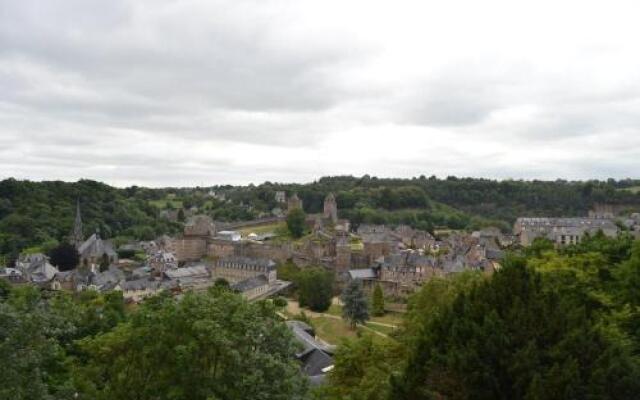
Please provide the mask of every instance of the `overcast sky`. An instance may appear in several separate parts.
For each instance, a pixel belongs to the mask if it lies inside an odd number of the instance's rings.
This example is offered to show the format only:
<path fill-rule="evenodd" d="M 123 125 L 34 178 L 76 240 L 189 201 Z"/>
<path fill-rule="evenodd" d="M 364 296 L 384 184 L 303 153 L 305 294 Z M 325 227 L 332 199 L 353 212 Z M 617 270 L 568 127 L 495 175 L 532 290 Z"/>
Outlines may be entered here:
<path fill-rule="evenodd" d="M 640 6 L 637 1 L 415 1 L 292 1 L 28 0 L 0 0 L 0 178 L 13 177 L 35 180 L 91 178 L 116 185 L 175 186 L 258 183 L 263 181 L 308 182 L 325 175 L 346 174 L 409 177 L 423 174 L 517 178 L 572 179 L 640 176 Z"/>

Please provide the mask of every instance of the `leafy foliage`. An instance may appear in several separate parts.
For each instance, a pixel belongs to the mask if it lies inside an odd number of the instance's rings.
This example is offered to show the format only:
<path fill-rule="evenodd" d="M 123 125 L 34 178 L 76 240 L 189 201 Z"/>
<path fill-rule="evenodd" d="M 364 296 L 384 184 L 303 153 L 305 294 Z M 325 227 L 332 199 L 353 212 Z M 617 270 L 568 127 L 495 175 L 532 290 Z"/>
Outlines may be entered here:
<path fill-rule="evenodd" d="M 400 366 L 405 356 L 403 347 L 399 342 L 374 340 L 373 335 L 364 335 L 360 338 L 344 341 L 336 353 L 334 371 L 330 374 L 328 387 L 320 393 L 320 398 L 342 400 L 378 400 L 387 399 L 390 394 L 389 376 Z"/>
<path fill-rule="evenodd" d="M 333 295 L 333 289 L 334 275 L 330 272 L 322 268 L 318 267 L 316 268 L 306 268 L 296 275 L 294 281 L 298 289 L 298 299 L 301 307 L 308 307 L 312 310 L 318 312 L 323 312 L 329 309 Z"/>
<path fill-rule="evenodd" d="M 379 284 L 376 284 L 373 291 L 372 298 L 372 303 L 371 310 L 373 316 L 380 316 L 384 315 L 385 311 L 384 294 L 382 288 Z"/>
<path fill-rule="evenodd" d="M 115 330 L 97 337 L 84 339 L 79 345 L 86 362 L 79 363 L 76 373 L 76 383 L 85 395 L 81 398 L 104 399 L 154 399 L 158 398 L 181 399 L 235 399 L 244 398 L 267 399 L 288 399 L 300 396 L 306 391 L 306 383 L 293 359 L 296 348 L 290 332 L 284 324 L 276 322 L 275 312 L 267 303 L 249 304 L 239 296 L 224 290 L 209 295 L 187 294 L 180 302 L 164 297 L 145 305 L 132 318 L 129 323 L 119 325 Z"/>
<path fill-rule="evenodd" d="M 299 238 L 303 236 L 306 228 L 306 215 L 302 209 L 296 208 L 288 213 L 286 220 L 287 227 L 292 237 Z"/>
<path fill-rule="evenodd" d="M 585 300 L 588 296 L 588 285 L 572 284 L 569 279 L 557 279 L 556 275 L 564 275 L 558 268 L 551 268 L 549 276 L 526 265 L 522 259 L 513 259 L 490 280 L 472 288 L 468 294 L 459 294 L 451 305 L 434 316 L 422 319 L 418 337 L 412 344 L 407 365 L 401 377 L 393 381 L 393 398 L 427 399 L 440 397 L 466 399 L 535 399 L 632 398 L 639 388 L 640 364 L 631 348 L 624 332 L 609 315 L 598 312 Z"/>
<path fill-rule="evenodd" d="M 78 266 L 80 261 L 80 257 L 76 249 L 73 245 L 66 242 L 63 242 L 51 250 L 48 255 L 49 255 L 51 264 L 57 267 L 61 271 L 66 271 L 71 270 Z"/>
<path fill-rule="evenodd" d="M 14 257 L 23 249 L 53 241 L 66 242 L 73 225 L 77 198 L 81 201 L 82 216 L 86 234 L 99 229 L 105 237 L 121 236 L 142 239 L 151 239 L 157 235 L 175 232 L 179 226 L 159 217 L 158 209 L 150 205 L 147 200 L 148 190 L 134 188 L 118 189 L 94 181 L 82 180 L 75 183 L 18 181 L 13 179 L 0 180 L 0 253 Z"/>
<path fill-rule="evenodd" d="M 306 382 L 293 358 L 298 346 L 287 327 L 277 319 L 274 309 L 269 303 L 249 303 L 239 295 L 217 288 L 210 293 L 188 294 L 179 302 L 166 294 L 150 299 L 133 312 L 126 314 L 122 294 L 118 292 L 104 294 L 88 291 L 75 295 L 60 292 L 47 293 L 29 285 L 7 289 L 0 300 L 0 398 L 5 399 L 187 399 L 239 398 L 276 399 L 302 398 L 306 392 Z"/>

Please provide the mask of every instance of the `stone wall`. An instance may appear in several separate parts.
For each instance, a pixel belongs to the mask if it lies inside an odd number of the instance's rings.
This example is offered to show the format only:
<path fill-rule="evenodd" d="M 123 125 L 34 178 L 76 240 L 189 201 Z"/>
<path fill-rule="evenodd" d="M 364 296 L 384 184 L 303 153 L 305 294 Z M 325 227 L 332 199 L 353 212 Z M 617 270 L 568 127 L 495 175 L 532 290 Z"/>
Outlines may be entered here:
<path fill-rule="evenodd" d="M 199 260 L 207 254 L 207 240 L 203 238 L 186 238 L 176 239 L 173 244 L 176 252 L 176 257 L 178 261 L 195 261 Z"/>

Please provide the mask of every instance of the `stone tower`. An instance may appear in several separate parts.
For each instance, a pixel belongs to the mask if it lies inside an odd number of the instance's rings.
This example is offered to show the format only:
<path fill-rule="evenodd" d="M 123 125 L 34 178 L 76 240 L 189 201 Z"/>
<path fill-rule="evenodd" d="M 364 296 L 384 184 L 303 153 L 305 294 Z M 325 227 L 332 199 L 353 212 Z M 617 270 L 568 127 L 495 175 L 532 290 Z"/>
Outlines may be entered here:
<path fill-rule="evenodd" d="M 303 205 L 302 200 L 298 197 L 297 193 L 294 193 L 293 196 L 288 199 L 288 210 L 289 212 L 297 208 L 303 209 Z"/>
<path fill-rule="evenodd" d="M 74 225 L 70 237 L 70 243 L 74 245 L 77 249 L 84 241 L 83 228 L 80 208 L 80 202 L 78 198 L 76 206 L 76 213 Z"/>
<path fill-rule="evenodd" d="M 336 246 L 336 272 L 340 274 L 347 273 L 351 266 L 351 247 L 347 237 L 342 237 L 337 240 Z"/>
<path fill-rule="evenodd" d="M 329 221 L 334 224 L 336 224 L 338 220 L 338 214 L 337 203 L 335 197 L 333 193 L 329 193 L 324 201 L 324 219 Z"/>

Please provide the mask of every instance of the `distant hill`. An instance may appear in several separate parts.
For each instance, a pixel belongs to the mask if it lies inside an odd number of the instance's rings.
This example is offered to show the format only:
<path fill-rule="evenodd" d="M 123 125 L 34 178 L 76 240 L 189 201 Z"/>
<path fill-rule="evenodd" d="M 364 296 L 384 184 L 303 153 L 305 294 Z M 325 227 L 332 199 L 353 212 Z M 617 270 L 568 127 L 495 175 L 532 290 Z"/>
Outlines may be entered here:
<path fill-rule="evenodd" d="M 289 195 L 296 193 L 302 199 L 306 213 L 321 213 L 325 196 L 332 191 L 336 195 L 340 216 L 351 220 L 354 224 L 365 223 L 408 224 L 421 229 L 432 230 L 436 228 L 471 229 L 492 225 L 508 230 L 518 216 L 584 216 L 596 204 L 621 204 L 640 207 L 639 180 L 578 181 L 548 181 L 496 180 L 451 177 L 444 179 L 423 176 L 410 179 L 384 179 L 373 177 L 334 176 L 322 178 L 309 184 L 285 184 L 266 182 L 260 185 L 153 189 L 134 187 L 119 189 L 95 181 L 83 180 L 73 183 L 57 181 L 43 182 L 20 181 L 13 179 L 0 180 L 0 255 L 15 255 L 21 250 L 34 246 L 47 246 L 66 238 L 72 227 L 76 201 L 80 199 L 86 236 L 99 228 L 104 237 L 150 239 L 162 234 L 179 232 L 180 224 L 160 217 L 161 210 L 169 208 L 196 208 L 195 212 L 208 214 L 218 221 L 248 220 L 268 214 L 279 205 L 275 198 L 276 191 L 284 191 Z"/>
<path fill-rule="evenodd" d="M 161 234 L 175 232 L 178 226 L 158 217 L 158 210 L 149 204 L 144 198 L 145 189 L 119 189 L 94 181 L 84 180 L 74 183 L 57 181 L 45 182 L 18 181 L 13 179 L 0 180 L 0 255 L 15 256 L 19 251 L 32 246 L 53 247 L 56 242 L 65 240 L 71 229 L 75 215 L 76 200 L 80 200 L 85 235 L 87 236 L 99 229 L 103 237 L 110 238 L 116 236 L 129 237 L 139 239 L 151 239 Z"/>

